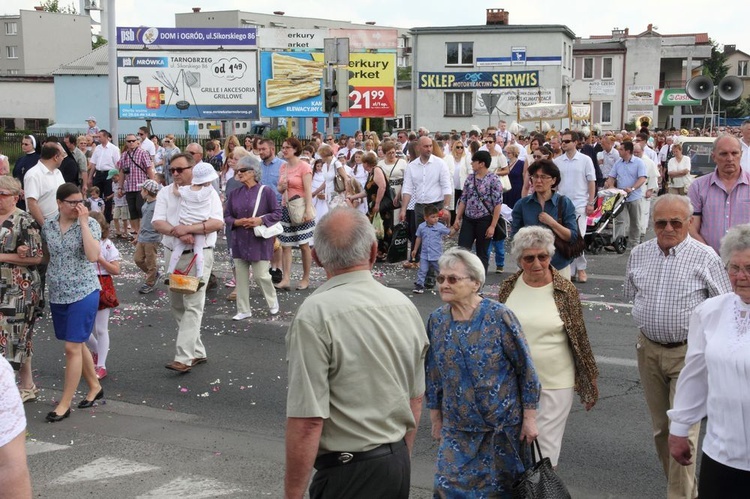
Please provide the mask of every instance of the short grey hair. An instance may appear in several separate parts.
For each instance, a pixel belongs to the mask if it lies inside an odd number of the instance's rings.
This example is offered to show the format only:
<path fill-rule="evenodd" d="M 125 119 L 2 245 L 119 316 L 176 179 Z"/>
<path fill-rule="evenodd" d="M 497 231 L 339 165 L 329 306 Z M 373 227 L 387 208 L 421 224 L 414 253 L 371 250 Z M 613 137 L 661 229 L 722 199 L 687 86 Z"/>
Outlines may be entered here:
<path fill-rule="evenodd" d="M 332 271 L 341 270 L 369 262 L 372 247 L 377 242 L 375 230 L 367 217 L 361 211 L 347 207 L 337 207 L 330 211 L 317 222 L 314 232 L 314 251 L 319 262 L 327 270 Z M 342 224 L 342 217 L 349 219 L 347 223 Z"/>
<path fill-rule="evenodd" d="M 255 181 L 260 183 L 262 174 L 259 160 L 252 156 L 244 156 L 237 161 L 236 168 L 239 169 L 243 168 L 247 168 L 251 169 L 255 176 Z"/>
<path fill-rule="evenodd" d="M 528 226 L 519 230 L 513 237 L 511 256 L 517 263 L 520 263 L 521 257 L 524 251 L 530 249 L 543 249 L 547 251 L 550 257 L 554 256 L 555 252 L 554 240 L 555 238 L 554 234 L 550 229 L 540 226 Z"/>
<path fill-rule="evenodd" d="M 693 206 L 688 196 L 679 195 L 675 194 L 663 194 L 657 198 L 652 207 L 651 214 L 652 212 L 652 218 L 654 218 L 658 206 L 663 203 L 681 203 L 684 207 L 686 214 L 686 219 L 692 217 L 694 210 Z"/>
<path fill-rule="evenodd" d="M 479 284 L 481 289 L 485 281 L 485 269 L 479 257 L 464 248 L 458 247 L 453 247 L 445 252 L 438 261 L 439 269 L 450 268 L 454 268 L 459 264 L 463 264 L 468 272 L 468 277 Z"/>
<path fill-rule="evenodd" d="M 731 227 L 721 241 L 720 248 L 720 255 L 725 265 L 727 265 L 734 253 L 741 252 L 750 248 L 750 224 L 742 224 Z"/>
<path fill-rule="evenodd" d="M 737 145 L 741 147 L 741 142 L 739 138 L 729 133 L 723 133 L 719 135 L 716 138 L 713 143 L 713 148 L 715 149 L 720 141 L 729 138 L 734 139 Z"/>

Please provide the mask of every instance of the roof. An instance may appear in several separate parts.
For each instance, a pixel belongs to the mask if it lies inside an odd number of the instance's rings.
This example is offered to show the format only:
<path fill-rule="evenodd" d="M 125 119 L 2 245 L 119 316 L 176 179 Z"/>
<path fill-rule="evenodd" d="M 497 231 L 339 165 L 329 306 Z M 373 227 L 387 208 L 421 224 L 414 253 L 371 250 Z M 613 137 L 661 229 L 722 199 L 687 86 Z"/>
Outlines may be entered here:
<path fill-rule="evenodd" d="M 614 52 L 626 50 L 625 42 L 621 40 L 607 40 L 583 42 L 579 39 L 573 44 L 573 51 L 578 53 L 589 52 Z"/>
<path fill-rule="evenodd" d="M 108 75 L 108 46 L 105 44 L 95 49 L 89 53 L 69 63 L 63 65 L 51 73 L 54 75 L 95 75 L 100 76 Z"/>
<path fill-rule="evenodd" d="M 711 42 L 707 33 L 694 33 L 672 34 L 661 34 L 653 30 L 649 31 L 648 30 L 636 35 L 624 34 L 620 34 L 615 37 L 611 34 L 607 35 L 592 35 L 587 39 L 594 40 L 599 40 L 633 38 L 637 38 L 645 36 L 656 36 L 664 38 L 683 37 L 695 37 L 695 45 L 703 45 L 710 44 Z"/>
<path fill-rule="evenodd" d="M 548 24 L 542 25 L 514 25 L 485 25 L 463 26 L 427 27 L 417 27 L 409 29 L 409 33 L 413 35 L 428 34 L 450 34 L 454 33 L 458 34 L 487 32 L 492 33 L 512 33 L 516 34 L 535 33 L 557 33 L 561 32 L 567 35 L 571 38 L 575 38 L 575 34 L 571 29 L 564 25 L 552 25 Z"/>

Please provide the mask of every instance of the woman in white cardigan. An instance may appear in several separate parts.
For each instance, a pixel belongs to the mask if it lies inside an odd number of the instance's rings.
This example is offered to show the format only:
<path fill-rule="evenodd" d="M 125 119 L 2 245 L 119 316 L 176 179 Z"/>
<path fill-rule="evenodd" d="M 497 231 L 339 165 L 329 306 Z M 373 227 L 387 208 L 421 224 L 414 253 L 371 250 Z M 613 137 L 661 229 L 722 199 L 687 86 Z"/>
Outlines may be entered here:
<path fill-rule="evenodd" d="M 470 154 L 467 154 L 466 148 L 460 140 L 455 140 L 452 145 L 450 154 L 446 155 L 443 159 L 448 167 L 454 187 L 454 195 L 450 203 L 451 213 L 451 225 L 455 220 L 455 214 L 456 200 L 460 199 L 464 183 L 469 173 L 472 172 Z"/>

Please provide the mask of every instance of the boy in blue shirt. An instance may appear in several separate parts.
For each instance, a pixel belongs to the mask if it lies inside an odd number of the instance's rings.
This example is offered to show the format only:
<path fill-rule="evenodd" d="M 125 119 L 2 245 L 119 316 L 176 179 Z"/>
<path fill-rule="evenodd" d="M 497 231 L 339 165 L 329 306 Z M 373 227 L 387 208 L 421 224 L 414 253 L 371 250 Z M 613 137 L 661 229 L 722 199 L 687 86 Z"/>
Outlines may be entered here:
<path fill-rule="evenodd" d="M 436 274 L 438 271 L 438 260 L 442 256 L 443 248 L 443 236 L 452 234 L 453 231 L 439 222 L 440 216 L 438 209 L 434 206 L 430 205 L 426 205 L 424 209 L 424 215 L 425 221 L 420 224 L 416 232 L 416 239 L 412 253 L 412 259 L 415 259 L 421 247 L 421 256 L 419 269 L 417 275 L 417 279 L 413 293 L 418 294 L 424 293 L 425 285 L 425 279 L 430 269 L 434 269 Z"/>

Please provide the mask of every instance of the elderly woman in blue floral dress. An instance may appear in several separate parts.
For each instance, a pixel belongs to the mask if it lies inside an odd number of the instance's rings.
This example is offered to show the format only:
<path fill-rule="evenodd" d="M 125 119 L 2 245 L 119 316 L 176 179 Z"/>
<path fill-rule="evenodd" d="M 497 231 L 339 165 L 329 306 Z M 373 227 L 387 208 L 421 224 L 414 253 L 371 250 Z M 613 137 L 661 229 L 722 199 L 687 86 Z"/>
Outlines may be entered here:
<path fill-rule="evenodd" d="M 440 273 L 437 278 L 441 298 L 446 304 L 432 313 L 428 319 L 427 330 L 431 345 L 426 358 L 426 398 L 431 420 L 433 438 L 440 438 L 434 497 L 510 497 L 512 484 L 530 463 L 521 449 L 523 443 L 530 443 L 537 437 L 536 412 L 541 389 L 521 327 L 512 312 L 500 303 L 482 298 L 478 293 L 484 282 L 484 266 L 477 256 L 464 249 L 455 248 L 446 252 L 439 261 Z"/>

